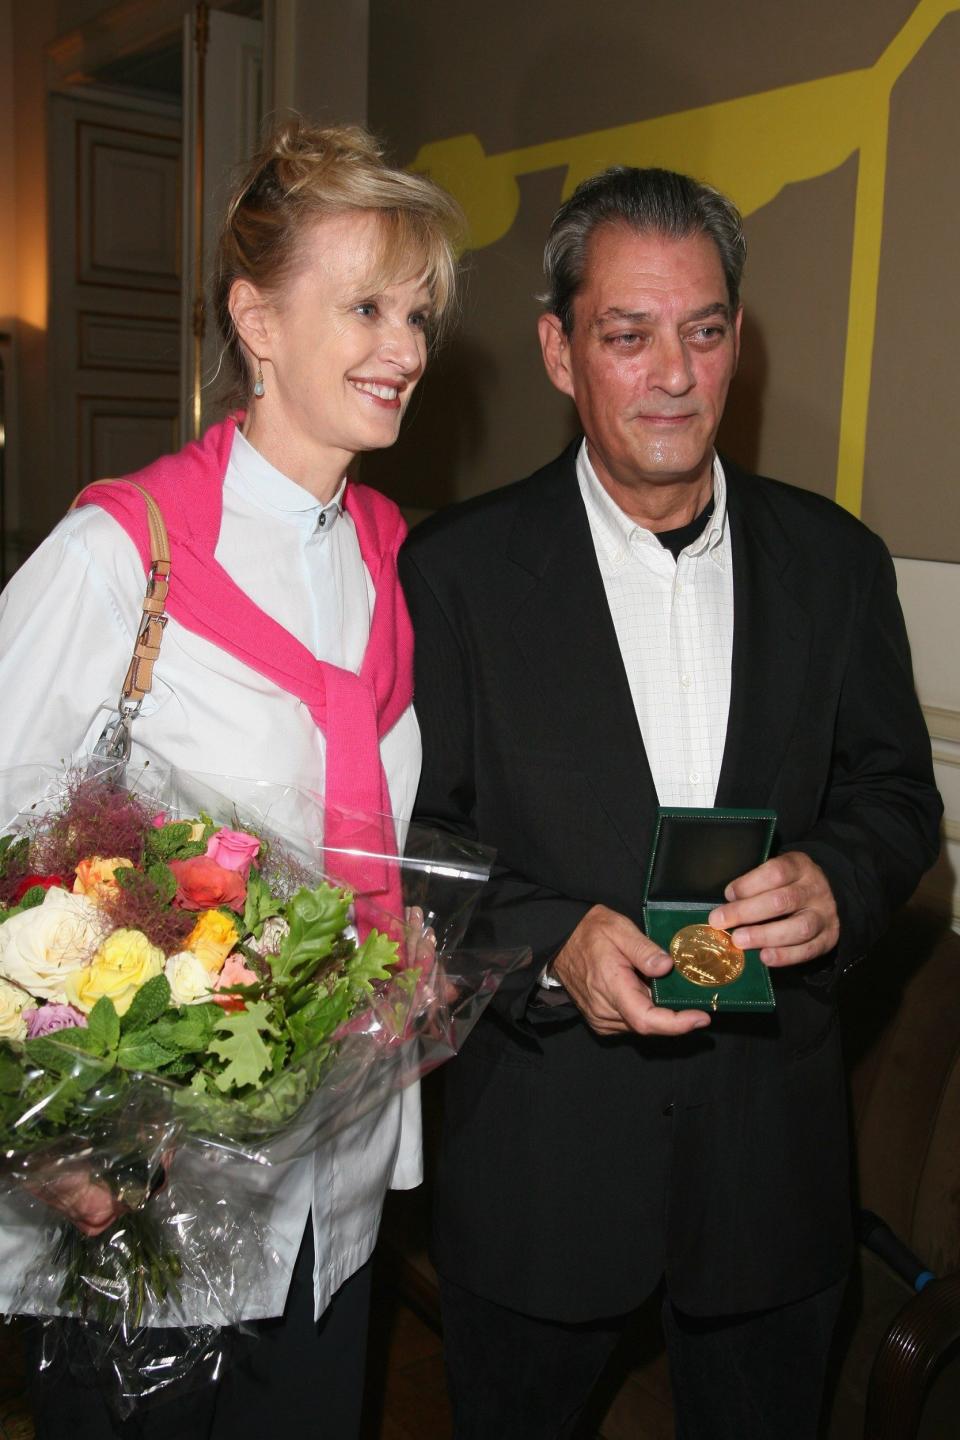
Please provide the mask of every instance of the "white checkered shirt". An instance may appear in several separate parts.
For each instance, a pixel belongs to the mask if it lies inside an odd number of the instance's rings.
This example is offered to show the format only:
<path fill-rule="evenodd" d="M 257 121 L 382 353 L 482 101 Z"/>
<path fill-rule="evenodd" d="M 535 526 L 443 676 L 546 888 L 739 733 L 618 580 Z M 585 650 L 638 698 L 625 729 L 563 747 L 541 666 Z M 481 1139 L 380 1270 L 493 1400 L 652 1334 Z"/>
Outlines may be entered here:
<path fill-rule="evenodd" d="M 731 542 L 727 520 L 725 476 L 718 457 L 713 462 L 714 511 L 703 533 L 675 559 L 654 534 L 638 525 L 617 506 L 596 477 L 584 441 L 577 456 L 577 476 L 642 737 L 661 806 L 713 806 L 725 743 L 729 707 L 734 608 Z"/>

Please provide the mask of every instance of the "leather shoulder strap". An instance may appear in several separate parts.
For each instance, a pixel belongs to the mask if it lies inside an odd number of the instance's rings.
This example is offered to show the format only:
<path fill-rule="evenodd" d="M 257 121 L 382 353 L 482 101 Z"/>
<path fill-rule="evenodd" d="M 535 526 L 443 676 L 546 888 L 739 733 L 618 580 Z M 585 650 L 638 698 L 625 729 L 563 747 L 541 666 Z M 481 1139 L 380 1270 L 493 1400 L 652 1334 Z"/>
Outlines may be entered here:
<path fill-rule="evenodd" d="M 122 715 L 133 716 L 139 709 L 142 701 L 152 688 L 154 667 L 159 655 L 163 630 L 166 623 L 165 604 L 168 593 L 171 564 L 169 538 L 161 510 L 154 497 L 133 481 L 123 481 L 141 495 L 146 505 L 151 555 L 151 567 L 148 577 L 135 646 L 121 692 L 119 709 Z M 107 480 L 94 482 L 92 485 L 118 483 Z M 77 506 L 75 499 L 70 508 Z"/>

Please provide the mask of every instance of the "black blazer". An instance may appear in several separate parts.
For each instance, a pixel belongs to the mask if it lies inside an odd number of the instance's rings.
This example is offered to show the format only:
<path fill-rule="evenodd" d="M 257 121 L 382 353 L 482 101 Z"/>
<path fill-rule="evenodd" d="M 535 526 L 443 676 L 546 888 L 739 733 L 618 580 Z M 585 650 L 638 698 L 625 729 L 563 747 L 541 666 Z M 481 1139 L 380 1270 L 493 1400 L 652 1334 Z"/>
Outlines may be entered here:
<path fill-rule="evenodd" d="M 401 555 L 401 573 L 416 631 L 416 706 L 425 745 L 417 817 L 497 847 L 498 866 L 467 940 L 471 945 L 531 946 L 534 964 L 509 980 L 448 1074 L 433 1252 L 440 1272 L 491 1300 L 566 1322 L 619 1313 L 639 1303 L 666 1269 L 672 1299 L 689 1313 L 732 1313 L 785 1303 L 834 1282 L 849 1264 L 850 1238 L 845 1092 L 832 992 L 838 969 L 864 953 L 937 854 L 940 808 L 889 556 L 876 536 L 828 500 L 725 466 L 733 557 L 735 617 L 730 715 L 716 805 L 776 809 L 778 847 L 804 849 L 824 868 L 837 898 L 843 929 L 838 953 L 812 965 L 774 972 L 778 1008 L 772 1016 L 715 1016 L 708 1032 L 676 1040 L 595 1037 L 572 1007 L 554 1013 L 536 1003 L 535 975 L 593 904 L 603 903 L 638 921 L 656 797 L 576 479 L 576 446 L 526 480 L 447 511 L 415 530 Z"/>

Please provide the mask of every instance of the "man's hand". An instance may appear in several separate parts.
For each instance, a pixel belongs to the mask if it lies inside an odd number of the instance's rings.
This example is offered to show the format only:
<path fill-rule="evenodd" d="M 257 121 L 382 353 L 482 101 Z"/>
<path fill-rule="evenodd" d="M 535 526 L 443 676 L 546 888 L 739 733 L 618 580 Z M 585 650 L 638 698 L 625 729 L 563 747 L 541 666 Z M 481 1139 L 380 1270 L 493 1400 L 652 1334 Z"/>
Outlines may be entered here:
<path fill-rule="evenodd" d="M 681 1035 L 710 1024 L 709 1016 L 701 1010 L 675 1011 L 654 1006 L 645 978 L 665 975 L 672 967 L 671 959 L 624 916 L 602 906 L 594 906 L 584 917 L 550 967 L 597 1035 L 607 1035 L 631 1032 L 648 1035 Z"/>
<path fill-rule="evenodd" d="M 807 962 L 829 952 L 839 940 L 839 921 L 835 899 L 823 870 L 804 852 L 786 852 L 739 877 L 726 888 L 725 903 L 710 913 L 709 924 L 730 931 L 735 944 L 742 949 L 758 949 L 763 963 L 771 967 L 783 967 Z"/>

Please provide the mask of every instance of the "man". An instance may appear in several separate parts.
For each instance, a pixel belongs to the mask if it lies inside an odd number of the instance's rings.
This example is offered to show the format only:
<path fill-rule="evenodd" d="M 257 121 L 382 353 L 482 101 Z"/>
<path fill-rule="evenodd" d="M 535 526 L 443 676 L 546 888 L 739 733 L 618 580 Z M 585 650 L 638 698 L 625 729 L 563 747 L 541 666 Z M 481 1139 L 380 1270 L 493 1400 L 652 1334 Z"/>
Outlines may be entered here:
<path fill-rule="evenodd" d="M 400 561 L 417 635 L 416 702 L 425 746 L 419 817 L 498 847 L 498 868 L 470 937 L 475 944 L 531 945 L 535 963 L 507 984 L 448 1077 L 434 1244 L 458 1440 L 568 1436 L 629 1313 L 663 1281 L 663 1319 L 683 1440 L 810 1440 L 815 1435 L 826 1356 L 852 1250 L 844 1085 L 833 997 L 838 974 L 867 949 L 936 854 L 940 809 L 888 552 L 860 523 L 819 496 L 745 474 L 713 448 L 739 352 L 744 237 L 736 208 L 713 189 L 671 172 L 616 168 L 582 184 L 555 218 L 545 255 L 549 292 L 539 331 L 548 377 L 577 407 L 585 438 L 530 478 L 447 512 L 413 534 Z M 778 814 L 775 857 L 734 881 L 709 919 L 770 966 L 777 1001 L 774 1014 L 737 1016 L 656 1008 L 648 984 L 672 963 L 640 930 L 644 874 L 658 805 L 772 808 Z"/>

